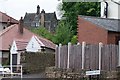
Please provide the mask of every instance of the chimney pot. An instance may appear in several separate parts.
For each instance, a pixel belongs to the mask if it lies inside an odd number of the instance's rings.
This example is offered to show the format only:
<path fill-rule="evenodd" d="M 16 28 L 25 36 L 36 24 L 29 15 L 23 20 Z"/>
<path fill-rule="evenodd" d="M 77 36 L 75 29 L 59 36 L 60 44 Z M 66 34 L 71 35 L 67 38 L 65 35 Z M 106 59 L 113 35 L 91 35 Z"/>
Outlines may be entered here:
<path fill-rule="evenodd" d="M 40 6 L 38 4 L 37 9 L 37 16 L 40 12 Z"/>
<path fill-rule="evenodd" d="M 42 13 L 46 14 L 45 13 L 44 9 L 43 8 L 41 12 Z"/>

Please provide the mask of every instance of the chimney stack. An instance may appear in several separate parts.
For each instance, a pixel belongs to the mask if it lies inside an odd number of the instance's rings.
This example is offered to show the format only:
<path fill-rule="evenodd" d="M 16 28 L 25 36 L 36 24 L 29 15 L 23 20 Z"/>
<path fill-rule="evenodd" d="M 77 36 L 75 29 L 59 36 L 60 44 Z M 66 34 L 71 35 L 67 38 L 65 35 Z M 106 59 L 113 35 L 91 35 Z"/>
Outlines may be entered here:
<path fill-rule="evenodd" d="M 37 9 L 37 14 L 36 12 L 37 16 L 40 12 L 40 6 L 38 4 Z"/>
<path fill-rule="evenodd" d="M 18 29 L 20 34 L 23 34 L 23 28 L 24 26 L 23 21 L 23 17 L 21 17 L 20 21 L 19 19 L 19 24 Z"/>
<path fill-rule="evenodd" d="M 44 9 L 42 9 L 41 14 L 41 26 L 43 26 L 44 28 L 45 24 L 45 13 Z"/>

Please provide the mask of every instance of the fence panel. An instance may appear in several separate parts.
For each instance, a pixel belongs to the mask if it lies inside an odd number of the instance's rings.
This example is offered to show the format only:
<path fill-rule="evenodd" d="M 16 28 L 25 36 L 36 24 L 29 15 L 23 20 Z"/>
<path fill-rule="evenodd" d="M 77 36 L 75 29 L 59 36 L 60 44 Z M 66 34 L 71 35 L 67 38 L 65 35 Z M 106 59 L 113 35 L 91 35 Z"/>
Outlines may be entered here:
<path fill-rule="evenodd" d="M 68 48 L 65 44 L 65 46 L 62 46 L 60 50 L 60 68 L 66 69 L 67 67 L 67 58 L 68 52 Z"/>
<path fill-rule="evenodd" d="M 118 64 L 118 45 L 103 45 L 101 53 L 101 69 L 104 70 L 110 71 L 111 70 L 116 70 L 116 68 Z M 92 69 L 90 70 L 98 70 L 99 68 L 99 45 L 87 45 L 85 46 L 84 61 L 84 69 L 88 70 Z M 71 45 L 69 51 L 70 49 L 69 56 L 69 67 L 73 69 L 82 69 L 82 46 L 81 44 L 79 45 Z M 60 68 L 64 68 L 63 69 L 67 68 L 68 58 L 68 47 L 67 45 L 65 46 L 61 46 L 60 51 Z M 59 62 L 58 60 L 59 56 L 58 58 L 59 54 L 58 56 L 59 50 L 59 48 L 57 48 L 56 51 L 56 65 L 58 68 L 58 62 Z"/>

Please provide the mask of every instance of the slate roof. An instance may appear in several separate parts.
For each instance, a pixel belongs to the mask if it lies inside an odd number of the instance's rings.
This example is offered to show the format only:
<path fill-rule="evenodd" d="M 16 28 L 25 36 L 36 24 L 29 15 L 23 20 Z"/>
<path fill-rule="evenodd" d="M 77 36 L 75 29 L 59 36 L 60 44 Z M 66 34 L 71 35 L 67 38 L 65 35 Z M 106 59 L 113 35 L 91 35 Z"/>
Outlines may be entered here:
<path fill-rule="evenodd" d="M 38 20 L 40 20 L 41 16 L 41 12 L 38 16 L 36 13 L 26 13 L 25 17 L 24 18 L 24 22 L 30 22 Z M 53 17 L 54 19 L 55 15 L 54 13 L 45 13 L 45 21 L 51 21 Z"/>
<path fill-rule="evenodd" d="M 24 45 L 19 45 L 19 43 L 26 44 L 26 42 L 29 42 L 33 35 L 36 35 L 39 39 L 40 37 L 41 42 L 43 42 L 46 47 L 53 49 L 55 48 L 55 44 L 52 42 L 44 38 L 33 33 L 27 29 L 25 28 L 23 28 L 23 34 L 20 34 L 18 28 L 19 30 L 19 24 L 16 24 L 12 25 L 8 27 L 2 31 L 0 31 L 0 50 L 9 50 L 10 46 L 11 44 L 12 46 L 12 42 L 15 40 L 17 40 L 17 42 L 19 46 L 20 49 L 22 49 L 21 46 L 26 46 Z M 22 40 L 22 42 L 18 41 L 21 40 Z M 23 41 L 24 39 L 25 43 Z M 48 45 L 51 44 L 50 46 Z M 44 43 L 45 42 L 47 43 Z"/>
<path fill-rule="evenodd" d="M 0 22 L 1 22 L 7 23 L 8 22 L 8 18 L 9 19 L 11 23 L 16 23 L 17 25 L 18 21 L 18 20 L 15 19 L 7 15 L 7 14 L 0 11 Z"/>
<path fill-rule="evenodd" d="M 33 21 L 36 14 L 34 13 L 26 13 L 25 18 L 24 16 L 24 21 L 29 22 Z"/>
<path fill-rule="evenodd" d="M 54 19 L 55 14 L 53 13 L 45 13 L 45 21 L 51 21 L 52 19 L 53 17 Z"/>
<path fill-rule="evenodd" d="M 111 19 L 98 17 L 86 16 L 79 15 L 79 17 L 80 17 L 88 21 L 94 23 L 92 24 L 98 25 L 98 26 L 103 28 L 109 31 L 120 32 L 120 19 Z"/>

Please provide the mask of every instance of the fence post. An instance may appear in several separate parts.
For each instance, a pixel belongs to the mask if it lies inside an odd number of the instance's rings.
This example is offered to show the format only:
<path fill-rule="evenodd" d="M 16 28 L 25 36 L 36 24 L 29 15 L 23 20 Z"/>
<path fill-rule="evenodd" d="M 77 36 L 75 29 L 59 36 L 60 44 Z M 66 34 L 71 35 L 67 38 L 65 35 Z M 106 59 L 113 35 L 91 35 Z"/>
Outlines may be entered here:
<path fill-rule="evenodd" d="M 55 52 L 55 66 L 57 69 L 58 65 L 58 53 L 59 55 L 58 50 L 58 45 L 56 45 Z"/>
<path fill-rule="evenodd" d="M 118 62 L 118 66 L 120 66 L 120 40 L 119 42 L 119 55 Z"/>
<path fill-rule="evenodd" d="M 82 42 L 82 69 L 84 69 L 84 59 L 85 49 L 86 43 L 84 42 Z"/>
<path fill-rule="evenodd" d="M 101 56 L 103 44 L 100 42 L 99 45 L 99 70 L 101 70 Z"/>
<path fill-rule="evenodd" d="M 71 44 L 69 41 L 68 46 L 68 54 L 67 65 L 67 69 L 69 69 L 69 66 L 70 56 Z"/>
<path fill-rule="evenodd" d="M 61 48 L 62 44 L 59 44 L 59 48 L 58 55 L 58 68 L 60 68 L 60 61 L 61 63 L 60 59 L 61 61 L 60 57 L 61 58 L 60 56 L 61 52 Z"/>

